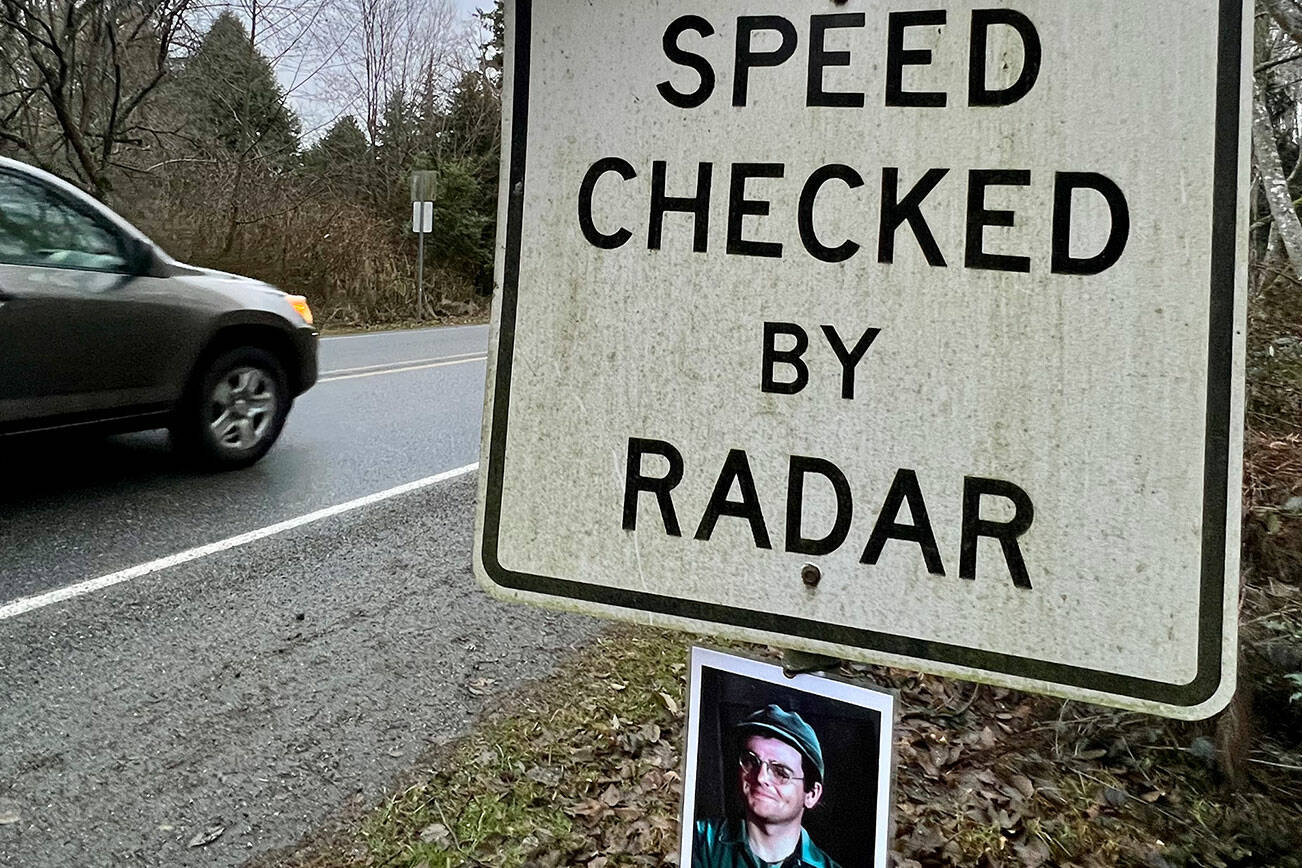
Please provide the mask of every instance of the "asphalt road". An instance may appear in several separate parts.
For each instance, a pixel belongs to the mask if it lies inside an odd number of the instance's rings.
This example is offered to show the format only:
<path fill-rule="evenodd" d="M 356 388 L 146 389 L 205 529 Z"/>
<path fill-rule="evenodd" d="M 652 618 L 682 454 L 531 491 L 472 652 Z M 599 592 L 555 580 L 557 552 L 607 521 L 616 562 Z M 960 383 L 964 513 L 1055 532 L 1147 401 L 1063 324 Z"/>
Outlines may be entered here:
<path fill-rule="evenodd" d="M 108 438 L 25 441 L 6 446 L 4 485 L 0 486 L 0 603 L 105 574 L 477 461 L 488 333 L 486 325 L 322 339 L 320 350 L 321 381 L 296 401 L 278 443 L 263 461 L 243 472 L 198 477 L 172 454 L 163 431 Z"/>
<path fill-rule="evenodd" d="M 375 799 L 428 748 L 465 732 L 486 697 L 542 675 L 598 629 L 593 621 L 494 602 L 478 589 L 469 570 L 476 474 L 469 472 L 368 505 L 173 565 L 70 599 L 0 618 L 0 866 L 231 865 L 292 843 L 350 803 Z M 227 475 L 198 476 L 177 465 L 160 434 L 20 446 L 0 495 L 0 613 L 33 599 L 182 552 L 476 462 L 488 330 L 470 327 L 333 339 L 322 343 L 322 382 L 298 401 L 280 442 L 255 468 Z M 191 843 L 220 830 L 208 844 Z"/>

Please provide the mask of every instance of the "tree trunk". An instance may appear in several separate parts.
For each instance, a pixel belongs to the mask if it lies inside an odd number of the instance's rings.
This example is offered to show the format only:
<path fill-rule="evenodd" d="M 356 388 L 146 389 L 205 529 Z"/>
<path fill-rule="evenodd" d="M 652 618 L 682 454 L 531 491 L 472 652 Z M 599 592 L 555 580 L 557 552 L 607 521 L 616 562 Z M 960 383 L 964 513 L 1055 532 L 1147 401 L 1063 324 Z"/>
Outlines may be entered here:
<path fill-rule="evenodd" d="M 227 215 L 227 224 L 220 252 L 222 258 L 229 256 L 234 246 L 239 224 L 240 204 L 242 196 L 245 171 L 248 159 L 241 157 L 236 167 Z"/>
<path fill-rule="evenodd" d="M 1299 219 L 1283 170 L 1271 120 L 1259 86 L 1254 102 L 1253 139 L 1254 157 L 1274 223 L 1284 247 L 1293 277 L 1302 283 L 1302 223 Z"/>
<path fill-rule="evenodd" d="M 1252 295 L 1253 299 L 1261 297 L 1274 285 L 1277 271 L 1288 267 L 1287 262 L 1276 226 L 1272 223 L 1269 228 L 1268 240 L 1265 253 L 1258 262 L 1255 270 L 1256 274 Z"/>
<path fill-rule="evenodd" d="M 1302 9 L 1288 2 L 1281 0 L 1259 0 L 1258 8 L 1265 11 L 1274 19 L 1281 29 L 1297 42 L 1302 43 Z"/>

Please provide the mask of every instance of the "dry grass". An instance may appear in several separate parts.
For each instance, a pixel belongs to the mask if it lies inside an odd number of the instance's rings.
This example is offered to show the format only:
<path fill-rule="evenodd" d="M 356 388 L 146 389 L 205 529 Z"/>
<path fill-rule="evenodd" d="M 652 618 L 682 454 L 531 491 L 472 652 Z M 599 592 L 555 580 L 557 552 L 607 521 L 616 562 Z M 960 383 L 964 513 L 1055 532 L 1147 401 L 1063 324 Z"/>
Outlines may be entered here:
<path fill-rule="evenodd" d="M 183 164 L 144 183 L 125 185 L 117 203 L 128 217 L 172 255 L 185 262 L 258 278 L 285 290 L 305 295 L 316 313 L 318 323 L 328 328 L 373 327 L 411 320 L 446 319 L 476 315 L 487 308 L 488 298 L 477 296 L 469 276 L 440 263 L 427 251 L 424 285 L 425 315 L 420 315 L 417 302 L 416 243 L 400 217 L 380 216 L 374 208 L 340 193 L 316 187 L 305 177 L 267 172 L 246 181 L 241 195 L 235 195 L 229 175 L 205 164 Z"/>
<path fill-rule="evenodd" d="M 898 689 L 903 713 L 896 735 L 896 836 L 894 864 L 902 868 L 1038 868 L 1042 866 L 1181 868 L 1296 868 L 1302 864 L 1302 768 L 1287 767 L 1299 759 L 1278 742 L 1259 740 L 1246 788 L 1230 790 L 1214 767 L 1210 728 L 867 666 L 849 665 L 840 675 Z M 283 868 L 416 868 L 664 865 L 676 863 L 686 649 L 692 636 L 625 627 L 613 629 L 550 680 L 503 706 L 476 730 L 342 833 L 258 864 Z M 777 649 L 749 648 L 742 652 L 775 658 Z"/>

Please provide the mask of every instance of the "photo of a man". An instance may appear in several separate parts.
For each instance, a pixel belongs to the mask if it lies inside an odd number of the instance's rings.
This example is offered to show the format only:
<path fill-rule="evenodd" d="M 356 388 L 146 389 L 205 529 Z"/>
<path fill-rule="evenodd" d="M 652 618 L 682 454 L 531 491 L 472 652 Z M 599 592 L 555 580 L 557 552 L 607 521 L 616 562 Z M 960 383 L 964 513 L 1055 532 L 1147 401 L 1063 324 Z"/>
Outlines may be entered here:
<path fill-rule="evenodd" d="M 691 654 L 682 837 L 680 864 L 687 868 L 886 868 L 888 846 L 892 731 L 895 703 L 894 694 L 815 675 L 786 676 L 778 665 L 694 647 Z"/>
<path fill-rule="evenodd" d="M 746 814 L 743 821 L 716 819 L 697 821 L 694 835 L 692 868 L 755 868 L 772 864 L 788 868 L 841 868 L 815 845 L 801 824 L 806 811 L 816 807 L 823 793 L 824 759 L 816 733 L 799 715 L 771 704 L 750 714 L 736 728 L 742 738 L 737 767 Z"/>

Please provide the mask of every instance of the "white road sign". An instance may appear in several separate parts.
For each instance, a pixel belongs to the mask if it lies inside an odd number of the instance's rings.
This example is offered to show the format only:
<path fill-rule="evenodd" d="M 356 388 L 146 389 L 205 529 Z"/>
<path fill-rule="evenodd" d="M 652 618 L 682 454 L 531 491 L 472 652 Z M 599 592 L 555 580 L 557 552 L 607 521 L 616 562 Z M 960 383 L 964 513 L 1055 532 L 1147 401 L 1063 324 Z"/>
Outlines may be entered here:
<path fill-rule="evenodd" d="M 412 201 L 412 232 L 428 234 L 433 231 L 433 201 Z"/>
<path fill-rule="evenodd" d="M 516 0 L 509 9 L 502 225 L 475 572 L 494 594 L 609 616 L 697 630 L 1195 719 L 1224 707 L 1234 687 L 1246 237 L 1248 5 L 1242 0 L 998 0 L 902 3 L 748 0 L 577 3 L 570 0 Z"/>

